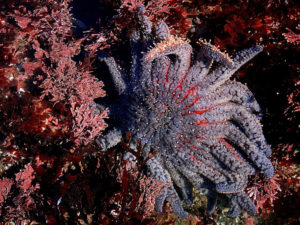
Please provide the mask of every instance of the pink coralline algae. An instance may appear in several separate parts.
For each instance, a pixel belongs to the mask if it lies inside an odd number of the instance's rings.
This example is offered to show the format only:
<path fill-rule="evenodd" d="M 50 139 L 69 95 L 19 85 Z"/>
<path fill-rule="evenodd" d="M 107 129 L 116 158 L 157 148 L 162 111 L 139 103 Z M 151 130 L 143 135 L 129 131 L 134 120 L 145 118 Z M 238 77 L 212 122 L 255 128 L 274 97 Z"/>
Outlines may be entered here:
<path fill-rule="evenodd" d="M 36 207 L 35 202 L 31 195 L 37 191 L 40 187 L 39 184 L 33 184 L 34 176 L 34 170 L 31 164 L 27 164 L 21 171 L 16 174 L 15 180 L 6 178 L 0 179 L 0 189 L 1 187 L 0 196 L 0 208 L 1 206 L 0 212 L 2 215 L 3 211 L 3 205 L 5 205 L 5 210 L 7 214 L 7 219 L 11 218 L 16 220 L 21 221 L 29 211 Z M 10 198 L 12 198 L 8 201 L 5 201 Z"/>
<path fill-rule="evenodd" d="M 292 43 L 299 44 L 300 42 L 300 34 L 298 34 L 294 33 L 291 29 L 287 28 L 285 29 L 289 32 L 285 33 L 283 33 L 283 35 L 287 41 L 287 42 Z M 298 30 L 300 30 L 300 25 L 299 25 L 295 28 Z"/>
<path fill-rule="evenodd" d="M 274 171 L 272 164 L 268 159 L 271 155 L 271 150 L 264 137 L 262 127 L 259 120 L 261 115 L 260 108 L 251 91 L 245 85 L 229 79 L 237 70 L 255 56 L 262 51 L 262 47 L 255 46 L 237 53 L 232 59 L 212 45 L 204 41 L 199 41 L 199 46 L 194 56 L 192 47 L 187 41 L 170 34 L 169 28 L 163 21 L 154 26 L 145 14 L 145 10 L 143 6 L 138 9 L 139 26 L 130 36 L 132 59 L 130 75 L 126 75 L 119 70 L 114 58 L 99 53 L 99 59 L 107 64 L 120 99 L 119 104 L 109 104 L 110 118 L 119 122 L 117 126 L 110 126 L 98 141 L 103 150 L 108 149 L 120 142 L 122 133 L 129 131 L 133 134 L 132 149 L 140 139 L 143 146 L 143 156 L 146 158 L 151 148 L 157 153 L 147 161 L 148 173 L 152 178 L 171 185 L 155 198 L 155 210 L 161 212 L 165 199 L 169 202 L 175 214 L 180 217 L 187 218 L 187 214 L 182 207 L 180 195 L 188 204 L 192 202 L 192 187 L 204 192 L 208 200 L 207 213 L 212 213 L 215 209 L 218 195 L 226 195 L 230 201 L 230 210 L 227 215 L 234 217 L 240 214 L 243 209 L 252 214 L 256 214 L 256 207 L 245 192 L 249 174 L 263 173 L 266 178 L 272 178 Z"/>

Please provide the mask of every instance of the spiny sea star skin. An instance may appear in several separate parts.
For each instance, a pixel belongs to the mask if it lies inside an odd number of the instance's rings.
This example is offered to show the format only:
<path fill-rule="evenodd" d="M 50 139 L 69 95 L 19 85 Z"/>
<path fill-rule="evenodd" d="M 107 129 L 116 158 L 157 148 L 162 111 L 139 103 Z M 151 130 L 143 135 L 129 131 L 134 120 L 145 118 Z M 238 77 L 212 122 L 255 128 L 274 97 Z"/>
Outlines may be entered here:
<path fill-rule="evenodd" d="M 268 178 L 273 177 L 274 169 L 268 158 L 271 154 L 271 150 L 265 140 L 259 118 L 260 108 L 250 90 L 245 85 L 228 79 L 243 65 L 261 51 L 263 47 L 257 46 L 241 51 L 232 59 L 205 41 L 200 41 L 201 47 L 197 55 L 192 59 L 192 46 L 183 39 L 172 36 L 167 25 L 163 21 L 153 29 L 150 21 L 145 15 L 145 8 L 141 6 L 138 12 L 141 27 L 131 35 L 132 61 L 130 77 L 120 73 L 113 57 L 99 56 L 108 66 L 121 100 L 119 105 L 110 106 L 111 117 L 121 120 L 120 125 L 107 132 L 106 136 L 98 139 L 98 143 L 105 150 L 115 145 L 120 141 L 122 132 L 131 131 L 135 140 L 140 139 L 145 146 L 144 153 L 145 158 L 151 146 L 156 150 L 156 156 L 147 161 L 150 175 L 172 185 L 157 197 L 155 204 L 156 211 L 161 212 L 164 201 L 168 200 L 175 214 L 186 219 L 187 215 L 182 206 L 179 196 L 173 185 L 177 186 L 183 199 L 190 203 L 192 202 L 192 187 L 205 191 L 208 201 L 208 213 L 212 213 L 215 208 L 218 195 L 222 194 L 227 196 L 231 203 L 231 209 L 228 214 L 233 217 L 239 215 L 243 208 L 252 214 L 256 214 L 256 208 L 244 191 L 248 180 L 248 176 L 260 171 Z M 152 43 L 159 40 L 158 44 Z"/>

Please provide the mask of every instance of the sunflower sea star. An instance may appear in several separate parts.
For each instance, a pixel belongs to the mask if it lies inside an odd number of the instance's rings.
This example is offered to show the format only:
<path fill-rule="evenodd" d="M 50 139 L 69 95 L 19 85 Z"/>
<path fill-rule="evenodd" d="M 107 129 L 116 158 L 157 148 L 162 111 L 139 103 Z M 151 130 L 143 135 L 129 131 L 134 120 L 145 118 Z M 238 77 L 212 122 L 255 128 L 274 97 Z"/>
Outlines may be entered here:
<path fill-rule="evenodd" d="M 155 205 L 156 211 L 161 212 L 164 201 L 168 200 L 175 214 L 180 217 L 187 218 L 175 186 L 184 200 L 192 203 L 192 187 L 205 192 L 208 199 L 207 213 L 212 213 L 215 208 L 218 195 L 225 195 L 230 199 L 231 208 L 228 215 L 233 217 L 239 215 L 243 208 L 252 214 L 256 214 L 256 207 L 244 192 L 249 176 L 261 171 L 268 178 L 273 177 L 274 169 L 268 158 L 271 154 L 271 150 L 265 140 L 259 119 L 260 108 L 251 91 L 244 85 L 236 81 L 229 80 L 232 75 L 243 65 L 263 50 L 261 46 L 257 46 L 241 51 L 232 59 L 226 54 L 221 52 L 214 46 L 204 41 L 199 41 L 200 47 L 197 55 L 192 59 L 192 47 L 187 41 L 171 35 L 168 27 L 164 22 L 160 22 L 155 28 L 145 14 L 145 8 L 141 6 L 138 12 L 140 27 L 132 33 L 130 40 L 132 52 L 131 76 L 126 76 L 120 72 L 113 57 L 99 55 L 99 59 L 107 64 L 120 99 L 120 104 L 110 106 L 110 117 L 120 121 L 119 125 L 110 130 L 102 137 L 97 140 L 103 150 L 108 149 L 120 142 L 122 133 L 130 130 L 136 142 L 139 138 L 145 146 L 143 154 L 146 158 L 151 146 L 156 150 L 156 155 L 147 162 L 149 173 L 152 177 L 173 184 L 156 198 Z"/>

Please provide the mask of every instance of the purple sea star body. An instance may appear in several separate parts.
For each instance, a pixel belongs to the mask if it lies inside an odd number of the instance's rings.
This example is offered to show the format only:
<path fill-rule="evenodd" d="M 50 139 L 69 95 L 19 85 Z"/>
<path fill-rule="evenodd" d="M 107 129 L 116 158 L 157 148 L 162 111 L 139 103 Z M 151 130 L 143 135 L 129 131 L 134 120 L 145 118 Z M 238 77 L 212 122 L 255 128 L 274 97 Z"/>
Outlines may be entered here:
<path fill-rule="evenodd" d="M 98 143 L 105 150 L 117 144 L 121 139 L 121 134 L 127 131 L 131 132 L 135 141 L 140 139 L 145 146 L 144 153 L 145 158 L 152 146 L 157 154 L 147 162 L 149 173 L 152 177 L 173 184 L 156 198 L 155 205 L 156 211 L 161 212 L 165 200 L 169 201 L 175 214 L 184 218 L 188 217 L 181 204 L 181 200 L 176 190 L 185 201 L 192 202 L 192 187 L 205 192 L 208 199 L 208 213 L 212 213 L 215 208 L 218 195 L 226 195 L 230 200 L 231 208 L 228 214 L 233 217 L 239 215 L 242 208 L 255 215 L 256 207 L 244 192 L 249 176 L 261 171 L 268 178 L 273 177 L 274 169 L 268 158 L 271 154 L 271 150 L 265 140 L 259 118 L 260 108 L 251 91 L 244 85 L 229 79 L 239 68 L 261 51 L 263 47 L 257 46 L 241 51 L 232 59 L 208 43 L 201 41 L 197 56 L 193 57 L 191 45 L 186 41 L 171 35 L 168 27 L 163 21 L 154 28 L 144 13 L 144 8 L 140 7 L 138 16 L 140 21 L 140 28 L 133 32 L 130 38 L 132 53 L 131 75 L 126 76 L 119 71 L 114 59 L 110 57 L 98 56 L 107 64 L 117 91 L 120 97 L 120 104 L 110 106 L 111 117 L 121 120 L 120 124 L 109 131 L 102 137 L 98 139 Z"/>

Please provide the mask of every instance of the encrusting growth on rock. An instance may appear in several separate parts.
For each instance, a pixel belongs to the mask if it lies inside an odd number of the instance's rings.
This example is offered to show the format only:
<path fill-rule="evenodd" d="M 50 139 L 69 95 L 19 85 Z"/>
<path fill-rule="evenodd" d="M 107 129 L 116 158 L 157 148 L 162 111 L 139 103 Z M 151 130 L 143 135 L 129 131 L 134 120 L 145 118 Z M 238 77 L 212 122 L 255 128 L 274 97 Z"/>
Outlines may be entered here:
<path fill-rule="evenodd" d="M 230 210 L 227 215 L 234 217 L 240 214 L 243 209 L 252 214 L 256 214 L 256 208 L 244 191 L 248 180 L 248 176 L 260 172 L 268 178 L 272 177 L 274 172 L 272 164 L 268 158 L 271 154 L 271 150 L 263 135 L 262 127 L 259 120 L 260 108 L 251 91 L 245 85 L 229 79 L 238 69 L 263 50 L 261 46 L 255 46 L 237 53 L 232 59 L 227 55 L 209 43 L 200 40 L 198 54 L 193 58 L 191 45 L 185 40 L 171 35 L 168 26 L 162 21 L 154 29 L 151 22 L 145 15 L 145 8 L 141 5 L 137 13 L 141 25 L 132 34 L 130 38 L 132 58 L 131 71 L 130 75 L 126 76 L 119 71 L 113 57 L 99 55 L 99 59 L 106 62 L 120 98 L 120 104 L 110 106 L 110 118 L 120 121 L 119 125 L 107 130 L 105 135 L 97 140 L 104 151 L 115 145 L 121 138 L 121 134 L 127 131 L 131 132 L 133 136 L 133 145 L 139 138 L 145 147 L 143 153 L 146 158 L 151 146 L 157 154 L 147 162 L 149 176 L 167 183 L 173 184 L 156 198 L 155 209 L 160 213 L 165 200 L 170 203 L 175 214 L 180 217 L 187 219 L 187 215 L 182 206 L 180 196 L 188 203 L 192 203 L 192 187 L 201 190 L 205 189 L 208 200 L 208 213 L 212 213 L 215 208 L 218 195 L 226 195 L 230 201 Z M 154 44 L 157 40 L 161 42 Z"/>

